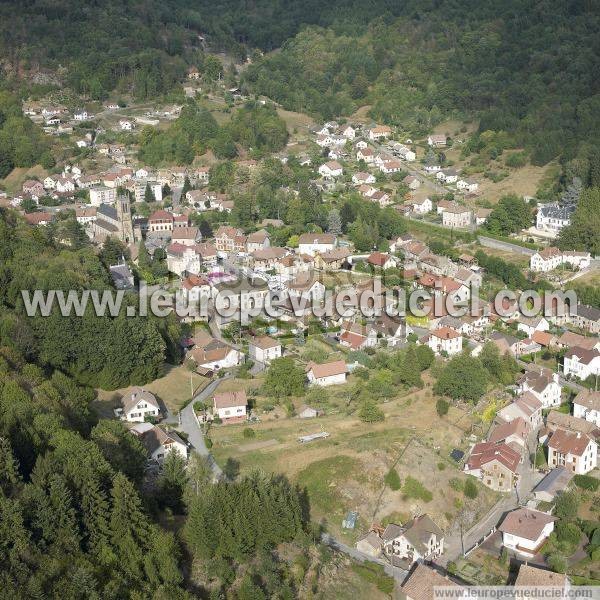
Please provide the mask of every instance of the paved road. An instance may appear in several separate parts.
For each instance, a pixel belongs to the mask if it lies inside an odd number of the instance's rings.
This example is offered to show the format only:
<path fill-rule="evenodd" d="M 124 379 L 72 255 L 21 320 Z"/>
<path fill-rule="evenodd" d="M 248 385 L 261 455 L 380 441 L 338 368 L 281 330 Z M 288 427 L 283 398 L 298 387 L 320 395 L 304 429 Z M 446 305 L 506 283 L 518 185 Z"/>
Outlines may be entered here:
<path fill-rule="evenodd" d="M 198 394 L 194 397 L 192 401 L 185 406 L 180 413 L 180 427 L 188 436 L 188 440 L 195 452 L 200 455 L 206 458 L 217 480 L 223 476 L 223 472 L 214 459 L 206 446 L 203 433 L 195 417 L 193 406 L 195 401 L 204 401 L 211 397 L 221 382 L 229 378 L 229 374 L 224 377 L 214 380 Z"/>
<path fill-rule="evenodd" d="M 408 570 L 403 569 L 399 567 L 392 566 L 386 559 L 373 557 L 345 544 L 334 538 L 329 533 L 323 533 L 321 537 L 321 541 L 332 549 L 343 553 L 360 562 L 370 561 L 382 565 L 386 573 L 394 578 L 401 584 L 408 574 Z"/>
<path fill-rule="evenodd" d="M 478 236 L 478 240 L 482 246 L 503 250 L 516 253 L 521 254 L 528 256 L 535 254 L 535 250 L 524 247 L 517 244 L 513 244 L 509 242 L 498 240 L 484 236 Z"/>
<path fill-rule="evenodd" d="M 518 471 L 520 476 L 517 491 L 504 496 L 492 507 L 488 513 L 469 529 L 463 532 L 464 550 L 469 550 L 477 542 L 490 532 L 492 528 L 498 525 L 504 513 L 514 509 L 520 505 L 524 505 L 531 496 L 532 490 L 542 478 L 542 474 L 533 472 L 529 450 L 522 465 L 519 465 Z M 434 562 L 445 567 L 449 561 L 454 561 L 462 555 L 463 551 L 461 540 L 460 525 L 457 520 L 445 537 L 445 553 Z M 535 442 L 535 437 L 531 436 L 529 447 L 533 449 Z"/>
<path fill-rule="evenodd" d="M 443 186 L 436 180 L 431 178 L 422 170 L 415 166 L 410 166 L 413 164 L 405 161 L 398 157 L 396 157 L 403 165 L 403 170 L 419 179 L 423 185 L 427 185 L 432 188 L 435 193 L 444 195 L 451 191 L 453 191 Z M 392 149 L 375 141 L 370 142 L 377 151 L 390 155 L 393 155 Z"/>

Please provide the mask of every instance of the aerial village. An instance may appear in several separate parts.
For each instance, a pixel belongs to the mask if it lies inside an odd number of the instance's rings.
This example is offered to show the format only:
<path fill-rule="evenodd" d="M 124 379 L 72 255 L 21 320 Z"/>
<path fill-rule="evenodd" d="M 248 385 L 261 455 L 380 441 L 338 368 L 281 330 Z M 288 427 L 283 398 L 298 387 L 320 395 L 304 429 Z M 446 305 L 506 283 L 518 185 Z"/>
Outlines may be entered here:
<path fill-rule="evenodd" d="M 551 584 L 565 590 L 570 584 L 563 564 L 582 564 L 582 576 L 597 566 L 600 529 L 590 530 L 589 523 L 598 519 L 598 446 L 600 435 L 600 310 L 579 300 L 569 313 L 523 315 L 516 300 L 505 300 L 499 312 L 491 293 L 501 287 L 523 292 L 503 275 L 507 271 L 534 285 L 543 279 L 545 293 L 594 276 L 597 264 L 591 253 L 559 250 L 554 244 L 558 232 L 569 223 L 574 203 L 537 204 L 527 227 L 510 237 L 495 235 L 485 228 L 495 205 L 482 203 L 484 182 L 439 158 L 461 144 L 461 132 L 433 133 L 420 140 L 407 139 L 386 125 L 348 121 L 306 125 L 301 141 L 294 133 L 285 150 L 267 159 L 242 157 L 234 162 L 240 181 L 251 181 L 271 170 L 293 168 L 306 174 L 312 193 L 326 206 L 327 226 L 290 230 L 290 213 L 239 223 L 239 195 L 217 182 L 219 162 L 152 168 L 139 161 L 135 148 L 123 142 L 97 143 L 104 129 L 81 132 L 78 124 L 94 121 L 98 115 L 57 105 L 24 104 L 24 113 L 42 124 L 47 135 L 66 136 L 83 152 L 81 161 L 65 162 L 53 173 L 23 181 L 20 189 L 3 193 L 1 201 L 18 210 L 32 227 L 51 228 L 71 213 L 97 249 L 116 240 L 125 251 L 109 267 L 116 289 L 136 294 L 141 280 L 172 294 L 178 304 L 208 302 L 208 313 L 181 317 L 187 328 L 177 399 L 153 383 L 111 396 L 109 417 L 124 420 L 148 450 L 148 478 L 160 471 L 164 458 L 172 451 L 187 459 L 193 451 L 210 458 L 215 477 L 231 477 L 254 466 L 285 471 L 301 485 L 308 486 L 332 547 L 357 559 L 381 565 L 410 600 L 430 599 L 432 587 L 504 582 L 509 560 L 519 565 L 513 585 Z M 373 304 L 385 309 L 389 291 L 429 291 L 429 313 L 365 316 L 356 302 L 318 318 L 311 309 L 348 293 L 371 295 Z M 358 243 L 357 227 L 341 202 L 347 193 L 376 208 L 369 213 L 400 224 L 383 243 Z M 178 118 L 182 106 L 167 106 L 134 117 L 115 102 L 98 108 L 119 135 Z M 281 316 L 254 315 L 246 320 L 239 314 L 276 291 Z M 238 313 L 224 318 L 209 304 L 223 291 L 236 294 Z M 446 306 L 468 306 L 477 294 L 478 312 L 454 317 Z M 189 70 L 186 92 L 193 96 L 199 73 Z M 302 192 L 288 185 L 284 191 L 291 200 Z M 239 89 L 226 92 L 242 102 Z"/>

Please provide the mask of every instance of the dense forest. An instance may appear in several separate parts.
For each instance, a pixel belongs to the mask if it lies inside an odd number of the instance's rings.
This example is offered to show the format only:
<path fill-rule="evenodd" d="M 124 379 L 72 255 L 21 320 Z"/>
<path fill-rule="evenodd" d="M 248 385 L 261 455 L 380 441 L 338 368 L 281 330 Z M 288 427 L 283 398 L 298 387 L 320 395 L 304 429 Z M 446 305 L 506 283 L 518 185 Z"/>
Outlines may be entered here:
<path fill-rule="evenodd" d="M 179 361 L 181 329 L 174 318 L 164 319 L 125 316 L 126 306 L 136 301 L 126 296 L 119 317 L 97 318 L 90 302 L 83 318 L 62 316 L 56 303 L 50 315 L 27 318 L 20 290 L 75 290 L 79 292 L 86 290 L 112 291 L 112 283 L 106 267 L 116 263 L 124 249 L 113 249 L 113 244 L 107 245 L 100 257 L 95 254 L 85 234 L 72 216 L 64 219 L 47 229 L 35 230 L 18 221 L 14 214 L 3 212 L 0 216 L 0 334 L 7 338 L 27 360 L 34 361 L 45 367 L 58 369 L 70 374 L 81 383 L 112 389 L 132 384 L 142 384 L 161 375 L 165 360 Z"/>
<path fill-rule="evenodd" d="M 0 91 L 0 179 L 4 178 L 16 167 L 30 167 L 38 163 L 47 168 L 54 166 L 54 160 L 49 148 L 49 143 L 44 137 L 41 130 L 27 117 L 22 114 L 21 105 L 17 96 L 6 91 Z"/>
<path fill-rule="evenodd" d="M 168 352 L 169 337 L 178 339 L 179 328 L 167 320 L 161 325 L 152 320 L 99 317 L 91 314 L 65 319 L 55 314 L 45 319 L 24 316 L 19 289 L 110 289 L 107 265 L 119 250 L 113 242 L 96 258 L 72 218 L 65 219 L 46 231 L 22 225 L 16 214 L 0 208 L 0 538 L 0 583 L 5 597 L 25 598 L 104 599 L 181 599 L 199 597 L 247 599 L 273 597 L 298 598 L 308 560 L 301 559 L 315 543 L 309 523 L 308 497 L 284 478 L 254 474 L 214 485 L 208 464 L 194 455 L 187 466 L 177 453 L 170 454 L 158 479 L 149 483 L 144 477 L 147 450 L 119 421 L 99 420 L 94 407 L 95 392 L 89 385 L 143 383 L 156 377 Z M 285 542 L 301 562 L 293 565 L 279 559 L 274 549 Z M 165 514 L 180 516 L 181 532 L 176 534 L 158 524 Z M 194 564 L 193 582 L 183 579 Z"/>
<path fill-rule="evenodd" d="M 247 71 L 246 84 L 251 90 L 268 95 L 288 108 L 311 113 L 326 118 L 352 113 L 358 106 L 369 104 L 372 119 L 397 125 L 409 132 L 424 134 L 433 126 L 453 114 L 479 117 L 481 130 L 508 131 L 510 146 L 527 148 L 534 164 L 543 164 L 560 155 L 570 158 L 576 156 L 599 128 L 600 102 L 598 72 L 600 48 L 597 32 L 600 27 L 600 13 L 596 2 L 583 3 L 565 0 L 530 3 L 514 0 L 502 3 L 466 1 L 419 2 L 415 0 L 403 4 L 401 18 L 374 18 L 364 34 L 353 35 L 315 27 L 306 29 L 283 44 L 281 50 L 255 62 Z"/>
<path fill-rule="evenodd" d="M 231 159 L 238 155 L 237 144 L 250 151 L 251 156 L 259 158 L 266 154 L 278 151 L 285 147 L 288 136 L 285 123 L 277 114 L 272 106 L 249 102 L 243 107 L 235 111 L 230 121 L 223 125 L 219 126 L 213 115 L 207 110 L 190 101 L 183 109 L 181 114 L 170 129 L 161 131 L 151 127 L 143 128 L 140 137 L 140 159 L 147 164 L 155 166 L 166 162 L 172 164 L 191 164 L 195 156 L 202 154 L 209 148 L 219 159 Z"/>

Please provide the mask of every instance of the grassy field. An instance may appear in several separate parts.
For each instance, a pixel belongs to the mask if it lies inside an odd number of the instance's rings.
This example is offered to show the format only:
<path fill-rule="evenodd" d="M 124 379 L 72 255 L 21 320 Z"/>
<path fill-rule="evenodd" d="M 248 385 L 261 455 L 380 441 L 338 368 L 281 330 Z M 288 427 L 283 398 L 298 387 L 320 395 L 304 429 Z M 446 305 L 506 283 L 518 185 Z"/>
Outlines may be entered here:
<path fill-rule="evenodd" d="M 171 412 L 176 412 L 190 399 L 192 387 L 196 393 L 208 384 L 210 380 L 191 372 L 183 365 L 178 366 L 166 365 L 164 377 L 142 386 L 147 390 L 151 392 L 161 400 Z M 98 396 L 97 402 L 102 413 L 109 414 L 114 407 L 118 406 L 119 399 L 133 387 L 128 387 L 113 391 L 97 390 Z"/>
<path fill-rule="evenodd" d="M 29 179 L 34 178 L 42 181 L 49 173 L 39 165 L 37 165 L 30 168 L 16 168 L 4 179 L 0 179 L 0 188 L 11 194 L 21 191 L 23 182 Z"/>
<path fill-rule="evenodd" d="M 363 424 L 355 415 L 345 412 L 351 389 L 346 385 L 328 389 L 329 398 L 327 414 L 319 419 L 303 420 L 287 416 L 280 406 L 267 414 L 260 414 L 261 399 L 258 403 L 261 422 L 251 426 L 256 435 L 249 440 L 243 432 L 249 425 L 212 426 L 210 433 L 214 455 L 219 465 L 232 464 L 242 473 L 257 469 L 284 474 L 309 491 L 312 519 L 324 522 L 329 530 L 351 543 L 374 521 L 383 521 L 387 518 L 407 518 L 418 512 L 428 512 L 443 527 L 449 526 L 462 506 L 467 502 L 459 488 L 465 477 L 448 456 L 453 447 L 467 449 L 474 417 L 458 408 L 452 407 L 448 415 L 442 419 L 438 417 L 430 387 L 410 393 L 400 393 L 397 398 L 381 404 L 386 416 L 385 421 L 374 424 Z M 384 485 L 384 477 L 393 466 L 404 484 L 409 476 L 418 480 L 432 495 L 431 501 L 412 497 L 406 488 L 394 491 Z M 496 495 L 481 486 L 479 497 L 468 505 L 472 513 L 479 514 L 493 504 Z M 348 510 L 358 510 L 361 521 L 354 532 L 341 531 L 341 521 Z M 326 430 L 331 437 L 306 444 L 298 444 L 297 437 Z M 452 489 L 450 483 L 454 478 L 459 482 Z M 298 406 L 303 402 L 297 398 L 294 403 Z"/>

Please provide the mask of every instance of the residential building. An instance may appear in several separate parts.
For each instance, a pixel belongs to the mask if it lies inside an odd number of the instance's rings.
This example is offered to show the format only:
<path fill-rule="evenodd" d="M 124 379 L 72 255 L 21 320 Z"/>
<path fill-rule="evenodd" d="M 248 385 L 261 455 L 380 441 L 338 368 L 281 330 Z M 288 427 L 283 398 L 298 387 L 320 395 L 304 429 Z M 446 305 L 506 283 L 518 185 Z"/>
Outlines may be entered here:
<path fill-rule="evenodd" d="M 242 356 L 239 351 L 221 341 L 214 338 L 210 338 L 198 344 L 191 350 L 187 353 L 186 357 L 194 361 L 198 367 L 204 370 L 215 371 L 222 369 L 231 368 L 240 364 Z"/>
<path fill-rule="evenodd" d="M 512 492 L 518 480 L 518 466 L 521 460 L 521 453 L 502 442 L 497 443 L 488 441 L 475 444 L 471 450 L 469 458 L 464 467 L 464 472 L 480 479 L 484 485 L 496 491 L 503 492 Z"/>
<path fill-rule="evenodd" d="M 364 172 L 357 172 L 352 177 L 352 182 L 356 185 L 371 184 L 376 182 L 376 178 L 372 174 Z"/>
<path fill-rule="evenodd" d="M 395 257 L 386 253 L 376 251 L 370 254 L 366 262 L 372 266 L 384 270 L 390 268 L 394 268 L 397 262 Z"/>
<path fill-rule="evenodd" d="M 334 234 L 324 233 L 306 233 L 299 236 L 298 254 L 306 254 L 310 256 L 315 256 L 317 253 L 322 254 L 333 249 L 337 244 L 337 239 Z"/>
<path fill-rule="evenodd" d="M 543 368 L 539 371 L 533 371 L 527 370 L 523 376 L 517 382 L 518 393 L 531 392 L 541 403 L 542 401 L 543 409 L 561 405 L 561 396 L 562 386 L 561 386 L 558 373 L 555 373 L 548 369 Z"/>
<path fill-rule="evenodd" d="M 445 208 L 442 213 L 442 223 L 444 227 L 459 228 L 463 228 L 470 227 L 472 223 L 472 212 L 469 208 L 456 205 L 456 206 Z"/>
<path fill-rule="evenodd" d="M 100 206 L 102 204 L 114 204 L 116 200 L 116 188 L 109 188 L 105 186 L 95 186 L 88 189 L 89 190 L 90 205 L 96 207 Z"/>
<path fill-rule="evenodd" d="M 306 369 L 307 377 L 310 385 L 326 386 L 333 385 L 342 384 L 346 382 L 347 374 L 347 368 L 346 363 L 342 360 L 338 360 L 322 364 L 317 364 L 311 361 L 307 364 Z"/>
<path fill-rule="evenodd" d="M 348 265 L 347 260 L 350 255 L 350 250 L 347 248 L 335 248 L 322 254 L 317 253 L 314 262 L 315 269 L 327 271 L 339 270 Z"/>
<path fill-rule="evenodd" d="M 513 587 L 524 587 L 538 590 L 547 593 L 547 588 L 551 588 L 555 590 L 554 597 L 568 597 L 568 592 L 571 586 L 568 577 L 564 574 L 558 573 L 534 566 L 526 564 L 520 564 L 519 571 Z"/>
<path fill-rule="evenodd" d="M 572 315 L 572 321 L 573 325 L 593 334 L 600 334 L 600 309 L 582 304 L 578 304 L 576 314 Z"/>
<path fill-rule="evenodd" d="M 165 210 L 156 210 L 148 219 L 148 232 L 171 232 L 173 229 L 173 214 Z"/>
<path fill-rule="evenodd" d="M 510 404 L 498 411 L 497 416 L 504 421 L 509 422 L 519 418 L 524 419 L 528 424 L 530 429 L 533 431 L 537 430 L 542 424 L 542 414 L 543 404 L 535 395 L 528 391 L 521 394 Z"/>
<path fill-rule="evenodd" d="M 461 586 L 432 568 L 421 563 L 418 563 L 413 571 L 408 576 L 401 585 L 400 590 L 406 600 L 431 600 L 436 597 L 435 592 L 436 588 L 445 587 L 456 588 L 457 592 L 461 590 Z M 464 598 L 468 597 L 466 589 Z M 452 597 L 461 598 L 458 594 Z"/>
<path fill-rule="evenodd" d="M 552 237 L 557 237 L 560 230 L 570 224 L 574 208 L 566 206 L 562 206 L 556 203 L 551 203 L 538 205 L 538 209 L 536 217 L 536 229 L 544 231 Z"/>
<path fill-rule="evenodd" d="M 159 418 L 161 414 L 160 404 L 152 393 L 140 387 L 134 387 L 131 391 L 124 395 L 121 400 L 122 407 L 119 412 L 121 418 L 129 422 L 143 422 L 150 418 Z"/>
<path fill-rule="evenodd" d="M 139 438 L 142 443 L 147 450 L 149 459 L 161 463 L 172 451 L 178 454 L 187 461 L 188 451 L 187 445 L 175 431 L 166 429 L 149 423 L 143 423 L 133 426 L 130 431 Z"/>
<path fill-rule="evenodd" d="M 527 438 L 530 431 L 528 423 L 521 416 L 511 421 L 502 423 L 497 425 L 491 430 L 488 441 L 494 443 L 503 442 L 518 451 L 522 451 L 526 449 L 527 445 Z"/>
<path fill-rule="evenodd" d="M 575 347 L 568 350 L 564 356 L 563 361 L 563 372 L 566 377 L 574 377 L 584 381 L 591 376 L 596 376 L 600 374 L 600 352 L 596 349 L 588 350 L 583 348 Z"/>
<path fill-rule="evenodd" d="M 318 168 L 319 174 L 326 179 L 329 179 L 341 176 L 343 173 L 343 167 L 336 161 L 330 161 L 325 163 Z"/>
<path fill-rule="evenodd" d="M 600 428 L 600 391 L 584 390 L 579 392 L 573 400 L 573 416 L 593 423 Z"/>
<path fill-rule="evenodd" d="M 551 326 L 544 316 L 528 317 L 520 315 L 518 324 L 517 325 L 517 330 L 523 332 L 530 337 L 536 332 L 548 332 Z"/>
<path fill-rule="evenodd" d="M 249 253 L 259 250 L 263 250 L 270 247 L 270 237 L 268 232 L 264 228 L 252 233 L 247 236 L 246 245 L 246 251 Z"/>
<path fill-rule="evenodd" d="M 557 518 L 543 512 L 526 508 L 519 508 L 507 514 L 498 529 L 502 534 L 502 543 L 506 548 L 526 557 L 531 557 L 537 554 L 554 529 L 554 524 Z"/>
<path fill-rule="evenodd" d="M 171 242 L 175 244 L 180 244 L 186 246 L 195 246 L 199 242 L 202 237 L 198 227 L 174 227 L 172 231 Z"/>
<path fill-rule="evenodd" d="M 252 360 L 265 364 L 269 363 L 273 360 L 282 356 L 282 348 L 280 342 L 268 336 L 258 336 L 249 339 L 249 355 Z"/>
<path fill-rule="evenodd" d="M 228 254 L 237 252 L 237 253 L 246 251 L 247 239 L 242 230 L 231 226 L 220 226 L 215 234 L 215 247 L 218 252 L 224 252 Z"/>
<path fill-rule="evenodd" d="M 386 138 L 390 136 L 392 132 L 391 128 L 388 126 L 376 126 L 369 130 L 368 136 L 370 140 L 378 140 L 382 138 Z"/>
<path fill-rule="evenodd" d="M 597 462 L 597 443 L 589 436 L 580 432 L 573 432 L 562 429 L 557 429 L 551 436 L 548 442 L 548 465 L 551 467 L 563 466 L 570 470 L 575 474 L 585 474 L 595 469 Z"/>
<path fill-rule="evenodd" d="M 428 137 L 427 143 L 431 147 L 445 147 L 447 144 L 447 138 L 445 134 L 433 134 Z"/>
<path fill-rule="evenodd" d="M 428 346 L 437 354 L 445 353 L 449 356 L 462 352 L 462 336 L 454 330 L 447 327 L 441 327 L 434 330 L 429 334 L 427 342 Z"/>
<path fill-rule="evenodd" d="M 248 403 L 246 393 L 243 389 L 242 391 L 228 392 L 216 394 L 213 398 L 213 418 L 217 417 L 225 424 L 245 421 L 247 418 L 247 405 Z"/>
<path fill-rule="evenodd" d="M 411 565 L 416 562 L 421 562 L 425 560 L 434 560 L 444 552 L 444 534 L 439 527 L 426 513 L 414 518 L 403 526 L 389 524 L 385 529 L 382 536 L 384 554 L 388 557 L 396 557 L 404 560 Z"/>
<path fill-rule="evenodd" d="M 425 214 L 431 212 L 433 208 L 433 204 L 429 198 L 424 198 L 422 199 L 409 201 L 413 212 L 420 214 Z"/>
<path fill-rule="evenodd" d="M 474 193 L 478 188 L 478 184 L 476 181 L 469 179 L 459 179 L 456 184 L 457 189 L 469 193 Z"/>
<path fill-rule="evenodd" d="M 535 499 L 544 502 L 552 503 L 557 495 L 565 491 L 574 475 L 575 474 L 564 466 L 558 466 L 551 470 L 536 486 L 533 491 Z"/>

